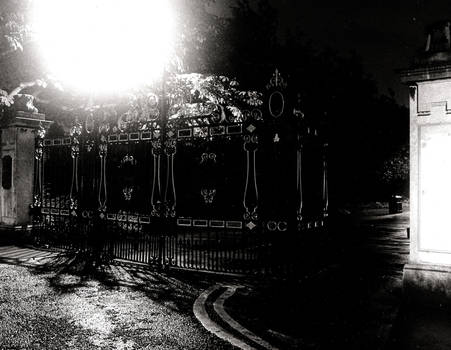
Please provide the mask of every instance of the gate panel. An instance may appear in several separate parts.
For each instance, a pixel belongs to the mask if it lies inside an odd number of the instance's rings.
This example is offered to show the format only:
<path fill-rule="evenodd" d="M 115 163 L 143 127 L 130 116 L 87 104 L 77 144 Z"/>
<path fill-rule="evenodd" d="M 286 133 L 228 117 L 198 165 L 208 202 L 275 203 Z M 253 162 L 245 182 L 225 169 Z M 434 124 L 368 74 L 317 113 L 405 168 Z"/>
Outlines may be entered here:
<path fill-rule="evenodd" d="M 141 96 L 126 109 L 114 110 L 110 107 L 76 116 L 66 135 L 44 139 L 38 133 L 37 142 L 35 202 L 33 206 L 36 237 L 39 241 L 61 247 L 99 250 L 113 258 L 145 263 L 215 271 L 284 274 L 295 268 L 299 261 L 299 249 L 304 235 L 323 226 L 327 212 L 327 168 L 323 142 L 315 129 L 308 125 L 297 99 L 293 99 L 277 70 L 267 87 L 263 106 L 248 106 L 234 115 L 223 106 L 208 104 L 190 104 L 190 111 L 168 118 L 165 107 L 153 93 Z"/>
<path fill-rule="evenodd" d="M 41 168 L 42 172 L 38 175 L 41 179 L 37 183 L 41 184 L 35 196 L 35 201 L 40 201 L 39 209 L 41 214 L 35 222 L 38 229 L 36 239 L 37 241 L 57 247 L 64 248 L 79 246 L 81 243 L 78 238 L 79 232 L 74 229 L 75 225 L 71 215 L 71 192 L 74 158 L 72 157 L 71 140 L 67 137 L 61 137 L 61 138 L 47 139 L 42 140 L 41 146 L 42 152 L 42 157 L 38 160 L 41 164 L 37 169 Z"/>
<path fill-rule="evenodd" d="M 245 156 L 241 131 L 241 122 L 217 125 L 213 118 L 204 117 L 211 123 L 200 127 L 183 128 L 179 135 L 185 133 L 191 137 L 183 136 L 177 138 L 177 152 L 175 158 L 174 175 L 177 198 L 177 226 L 182 227 L 191 227 L 217 229 L 241 229 L 243 225 L 243 196 L 245 180 Z M 197 119 L 193 119 L 187 123 L 196 124 Z M 196 130 L 204 130 L 204 133 L 196 132 Z"/>

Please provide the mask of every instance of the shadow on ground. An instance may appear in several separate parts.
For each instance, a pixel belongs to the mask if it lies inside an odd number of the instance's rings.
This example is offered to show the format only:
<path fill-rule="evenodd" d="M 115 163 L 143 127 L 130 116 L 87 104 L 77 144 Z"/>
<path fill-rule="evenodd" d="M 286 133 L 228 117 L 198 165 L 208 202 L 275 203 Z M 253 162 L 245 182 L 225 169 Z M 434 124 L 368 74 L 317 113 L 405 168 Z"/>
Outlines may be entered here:
<path fill-rule="evenodd" d="M 47 279 L 50 287 L 55 291 L 62 294 L 73 293 L 82 288 L 92 281 L 97 281 L 104 289 L 117 289 L 123 287 L 128 287 L 135 291 L 143 292 L 149 298 L 156 302 L 166 305 L 173 305 L 172 310 L 191 314 L 193 302 L 200 292 L 223 278 L 219 276 L 191 273 L 185 273 L 178 271 L 165 271 L 152 266 L 146 267 L 130 264 L 123 264 L 107 261 L 101 261 L 90 252 L 52 251 L 27 247 L 9 246 L 0 246 L 0 263 L 27 267 L 29 271 Z"/>
<path fill-rule="evenodd" d="M 230 278 L 226 280 L 224 276 L 190 273 L 174 270 L 165 271 L 154 268 L 120 264 L 99 260 L 91 254 L 82 252 L 50 252 L 13 247 L 0 247 L 0 262 L 26 266 L 34 273 L 46 278 L 51 288 L 62 295 L 76 293 L 93 281 L 98 281 L 102 289 L 113 290 L 127 287 L 144 294 L 151 300 L 168 308 L 177 313 L 192 315 L 193 301 L 202 291 L 218 281 L 244 285 L 226 305 L 228 312 L 246 327 L 271 339 L 279 340 L 287 335 L 295 340 L 292 345 L 280 347 L 286 349 L 297 348 L 327 349 L 342 346 L 349 349 L 375 349 L 380 347 L 385 326 L 393 322 L 394 309 L 399 305 L 402 268 L 408 257 L 408 240 L 406 234 L 408 219 L 407 214 L 389 215 L 379 215 L 375 212 L 363 217 L 343 217 L 336 221 L 323 245 L 318 245 L 318 237 L 307 238 L 302 246 L 290 249 L 306 263 L 306 269 L 292 280 L 244 278 Z"/>
<path fill-rule="evenodd" d="M 447 350 L 451 348 L 451 310 L 447 309 L 433 309 L 416 304 L 412 306 L 405 302 L 402 306 L 394 325 L 390 340 L 387 346 L 386 350 Z"/>

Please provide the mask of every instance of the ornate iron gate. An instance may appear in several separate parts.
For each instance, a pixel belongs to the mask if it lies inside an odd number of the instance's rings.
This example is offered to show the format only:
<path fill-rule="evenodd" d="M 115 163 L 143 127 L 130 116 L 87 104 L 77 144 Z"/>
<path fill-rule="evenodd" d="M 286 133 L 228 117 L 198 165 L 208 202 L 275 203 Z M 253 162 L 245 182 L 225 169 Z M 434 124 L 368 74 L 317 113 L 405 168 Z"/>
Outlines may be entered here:
<path fill-rule="evenodd" d="M 327 216 L 327 167 L 324 141 L 315 129 L 308 125 L 296 97 L 290 95 L 280 74 L 276 71 L 267 86 L 263 106 L 244 110 L 238 115 L 229 114 L 220 106 L 200 107 L 193 113 L 165 119 L 169 106 L 155 94 L 144 95 L 133 107 L 121 112 L 107 108 L 75 118 L 68 134 L 45 135 L 45 129 L 38 132 L 36 140 L 35 193 L 32 206 L 35 241 L 63 248 L 88 249 L 96 247 L 115 258 L 146 263 L 216 271 L 239 272 L 286 271 L 293 267 L 297 249 L 303 234 L 323 227 Z"/>

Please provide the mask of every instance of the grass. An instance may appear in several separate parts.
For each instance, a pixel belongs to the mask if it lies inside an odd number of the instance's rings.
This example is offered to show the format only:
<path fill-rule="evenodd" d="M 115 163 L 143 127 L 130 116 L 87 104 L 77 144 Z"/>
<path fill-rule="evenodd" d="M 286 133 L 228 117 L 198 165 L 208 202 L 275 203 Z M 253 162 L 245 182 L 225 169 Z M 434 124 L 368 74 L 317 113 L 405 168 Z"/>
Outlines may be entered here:
<path fill-rule="evenodd" d="M 80 273 L 79 269 L 37 269 L 21 266 L 0 264 L 0 349 L 113 349 L 118 350 L 141 349 L 232 349 L 228 345 L 206 332 L 192 315 L 191 309 L 193 300 L 199 290 L 179 280 L 156 273 L 128 269 L 123 267 L 110 266 L 90 276 Z"/>

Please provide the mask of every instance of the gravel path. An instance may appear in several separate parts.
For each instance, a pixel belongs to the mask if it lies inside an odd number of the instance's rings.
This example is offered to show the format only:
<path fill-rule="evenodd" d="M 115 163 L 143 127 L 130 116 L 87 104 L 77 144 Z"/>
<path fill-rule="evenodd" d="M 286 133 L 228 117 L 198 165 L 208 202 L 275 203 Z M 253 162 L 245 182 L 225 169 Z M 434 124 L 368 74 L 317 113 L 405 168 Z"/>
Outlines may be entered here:
<path fill-rule="evenodd" d="M 232 347 L 207 332 L 192 315 L 192 302 L 200 291 L 194 287 L 179 280 L 154 272 L 132 270 L 122 267 L 107 267 L 98 275 L 87 278 L 75 271 L 64 271 L 57 272 L 16 265 L 0 264 L 0 349 L 121 349 L 232 349 Z"/>

